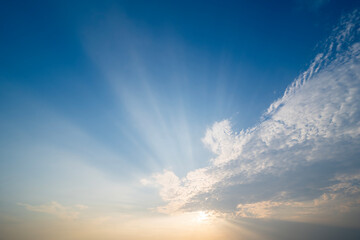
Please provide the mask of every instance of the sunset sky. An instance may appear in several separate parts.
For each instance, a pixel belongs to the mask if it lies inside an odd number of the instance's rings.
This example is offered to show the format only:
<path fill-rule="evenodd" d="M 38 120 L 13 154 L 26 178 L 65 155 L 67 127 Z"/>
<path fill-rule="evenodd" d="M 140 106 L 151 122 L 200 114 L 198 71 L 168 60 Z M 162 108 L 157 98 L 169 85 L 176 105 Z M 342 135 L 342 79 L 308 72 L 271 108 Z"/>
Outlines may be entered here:
<path fill-rule="evenodd" d="M 277 1 L 259 0 L 219 1 L 91 1 L 24 1 L 1 1 L 0 14 L 0 240 L 49 239 L 53 240 L 186 239 L 223 240 L 360 239 L 360 2 L 353 0 L 297 0 Z"/>

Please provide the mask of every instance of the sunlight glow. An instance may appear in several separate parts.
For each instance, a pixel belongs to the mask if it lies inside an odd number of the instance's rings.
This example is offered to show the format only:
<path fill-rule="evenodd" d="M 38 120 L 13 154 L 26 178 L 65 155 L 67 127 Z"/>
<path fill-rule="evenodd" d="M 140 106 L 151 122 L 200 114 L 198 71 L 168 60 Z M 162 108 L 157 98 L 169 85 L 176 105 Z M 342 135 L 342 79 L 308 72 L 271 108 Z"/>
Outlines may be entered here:
<path fill-rule="evenodd" d="M 197 216 L 196 221 L 200 223 L 202 223 L 207 222 L 210 218 L 211 216 L 207 213 L 203 211 L 201 211 L 197 213 Z"/>

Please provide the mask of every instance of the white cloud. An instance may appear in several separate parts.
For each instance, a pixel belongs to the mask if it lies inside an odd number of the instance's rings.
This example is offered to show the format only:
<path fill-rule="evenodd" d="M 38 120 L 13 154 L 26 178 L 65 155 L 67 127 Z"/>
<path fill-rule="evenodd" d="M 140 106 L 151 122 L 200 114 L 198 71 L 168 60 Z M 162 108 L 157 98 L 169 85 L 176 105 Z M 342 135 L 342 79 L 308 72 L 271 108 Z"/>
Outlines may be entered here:
<path fill-rule="evenodd" d="M 285 92 L 283 97 L 271 104 L 261 122 L 253 128 L 237 133 L 232 130 L 230 121 L 226 120 L 216 123 L 206 131 L 205 136 L 201 141 L 217 156 L 212 159 L 209 167 L 201 168 L 190 172 L 182 179 L 178 178 L 173 172 L 167 171 L 153 175 L 150 179 L 141 181 L 146 184 L 153 183 L 160 187 L 160 195 L 168 204 L 158 210 L 169 213 L 184 210 L 189 205 L 198 203 L 201 207 L 207 198 L 218 198 L 214 193 L 235 185 L 240 185 L 261 180 L 261 175 L 267 174 L 281 176 L 284 172 L 320 162 L 353 162 L 359 157 L 360 131 L 360 43 L 356 42 L 359 37 L 360 12 L 356 11 L 347 18 L 342 20 L 341 27 L 337 28 L 327 42 L 327 48 L 324 53 L 317 55 L 307 71 L 300 75 Z M 250 203 L 239 203 L 237 212 L 239 216 L 251 215 L 258 217 L 266 217 L 271 216 L 274 209 L 279 208 L 302 207 L 302 211 L 306 212 L 304 208 L 317 208 L 325 202 L 337 198 L 345 201 L 348 196 L 343 194 L 339 195 L 335 190 L 341 188 L 351 189 L 355 191 L 352 183 L 340 181 L 339 185 L 333 185 L 330 192 L 326 193 L 318 188 L 318 197 L 300 201 L 290 200 L 263 200 Z M 206 199 L 202 201 L 197 200 L 206 194 Z"/>
<path fill-rule="evenodd" d="M 242 131 L 238 134 L 236 134 L 232 131 L 231 124 L 229 120 L 224 120 L 220 122 L 215 122 L 211 128 L 207 130 L 205 136 L 202 140 L 205 145 L 208 146 L 211 151 L 218 156 L 212 160 L 215 165 L 220 165 L 226 163 L 239 157 L 242 151 L 242 148 L 248 140 L 249 137 L 251 136 L 248 131 L 246 132 Z"/>

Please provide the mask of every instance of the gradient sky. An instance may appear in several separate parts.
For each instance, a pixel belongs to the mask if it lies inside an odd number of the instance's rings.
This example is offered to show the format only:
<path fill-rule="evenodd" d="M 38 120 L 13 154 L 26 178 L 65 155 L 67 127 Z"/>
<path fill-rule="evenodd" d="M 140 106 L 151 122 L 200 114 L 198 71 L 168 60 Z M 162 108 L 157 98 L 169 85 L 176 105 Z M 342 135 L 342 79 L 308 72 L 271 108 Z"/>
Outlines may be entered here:
<path fill-rule="evenodd" d="M 360 239 L 360 2 L 333 0 L 245 1 L 2 1 L 0 12 L 0 239 L 245 239 Z"/>

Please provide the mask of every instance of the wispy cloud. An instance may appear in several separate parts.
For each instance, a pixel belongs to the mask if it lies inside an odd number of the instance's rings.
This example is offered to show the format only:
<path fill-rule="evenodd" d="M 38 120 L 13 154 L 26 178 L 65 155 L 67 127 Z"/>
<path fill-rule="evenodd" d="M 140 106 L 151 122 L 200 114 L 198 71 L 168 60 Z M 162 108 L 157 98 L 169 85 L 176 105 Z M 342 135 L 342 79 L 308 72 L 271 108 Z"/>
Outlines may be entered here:
<path fill-rule="evenodd" d="M 360 52 L 359 33 L 360 13 L 356 11 L 344 18 L 327 41 L 324 52 L 317 55 L 307 70 L 302 73 L 286 90 L 283 96 L 270 105 L 259 124 L 251 128 L 237 132 L 233 129 L 229 119 L 214 123 L 206 132 L 202 141 L 215 155 L 208 167 L 197 169 L 180 178 L 168 170 L 155 174 L 151 178 L 141 181 L 147 184 L 156 184 L 160 189 L 160 196 L 168 204 L 157 209 L 162 212 L 186 211 L 195 208 L 207 208 L 221 211 L 224 207 L 236 212 L 239 216 L 270 217 L 282 212 L 273 209 L 295 208 L 312 210 L 336 199 L 353 207 L 359 205 L 358 194 L 346 195 L 347 192 L 356 191 L 358 182 L 341 180 L 347 177 L 349 168 L 356 167 L 356 160 L 359 156 L 360 132 Z M 260 192 L 254 190 L 244 191 L 251 183 L 261 190 L 261 185 L 269 184 L 267 178 L 274 182 L 273 189 Z M 307 166 L 316 166 L 324 170 L 314 173 L 306 173 Z M 283 192 L 282 186 L 287 188 L 288 194 L 277 200 L 273 199 L 279 192 Z M 309 182 L 307 176 L 314 177 L 316 181 Z M 292 217 L 301 211 L 292 211 Z M 296 181 L 291 187 L 286 183 Z M 336 174 L 342 171 L 343 175 Z"/>
<path fill-rule="evenodd" d="M 357 172 L 356 174 L 344 174 L 333 179 L 336 183 L 326 188 L 322 189 L 324 193 L 320 196 L 311 200 L 301 201 L 287 200 L 286 192 L 282 192 L 279 196 L 269 200 L 243 204 L 238 204 L 236 215 L 238 216 L 250 218 L 266 218 L 289 219 L 295 219 L 303 217 L 319 216 L 324 215 L 331 215 L 334 211 L 337 213 L 346 213 L 359 208 L 360 200 L 360 176 Z"/>
<path fill-rule="evenodd" d="M 57 217 L 63 219 L 73 220 L 77 219 L 79 215 L 81 210 L 87 209 L 88 207 L 84 205 L 76 205 L 72 207 L 66 207 L 55 201 L 52 201 L 52 202 L 48 204 L 40 205 L 36 206 L 24 203 L 18 203 L 18 205 L 25 207 L 28 211 L 44 213 L 56 216 Z"/>

